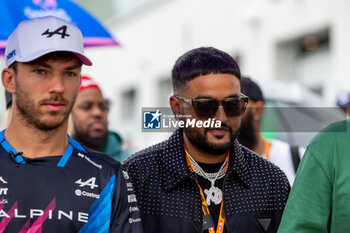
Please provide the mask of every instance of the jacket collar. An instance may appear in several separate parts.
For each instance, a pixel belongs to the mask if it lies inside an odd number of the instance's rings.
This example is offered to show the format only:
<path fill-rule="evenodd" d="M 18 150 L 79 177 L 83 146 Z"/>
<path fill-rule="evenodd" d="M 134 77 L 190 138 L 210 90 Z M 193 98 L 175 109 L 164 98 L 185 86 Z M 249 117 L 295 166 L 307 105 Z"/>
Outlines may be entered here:
<path fill-rule="evenodd" d="M 175 131 L 167 141 L 165 141 L 165 144 L 161 153 L 159 164 L 161 169 L 160 174 L 162 189 L 166 192 L 170 191 L 182 182 L 191 177 L 191 173 L 186 163 L 186 159 L 185 154 L 183 143 L 183 131 L 180 129 Z M 240 145 L 236 139 L 230 151 L 230 162 L 228 170 L 228 176 L 233 177 L 239 180 L 245 188 L 250 188 L 249 164 L 243 151 Z"/>

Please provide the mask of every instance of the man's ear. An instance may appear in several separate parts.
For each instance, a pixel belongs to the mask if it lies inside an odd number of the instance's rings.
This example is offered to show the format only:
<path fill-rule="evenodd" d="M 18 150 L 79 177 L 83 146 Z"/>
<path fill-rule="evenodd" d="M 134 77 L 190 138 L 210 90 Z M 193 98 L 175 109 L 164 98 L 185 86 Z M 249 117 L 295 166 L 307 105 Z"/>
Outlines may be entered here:
<path fill-rule="evenodd" d="M 11 68 L 6 68 L 2 70 L 1 79 L 2 79 L 2 83 L 5 89 L 10 93 L 15 94 L 16 90 L 15 77 L 15 71 Z"/>
<path fill-rule="evenodd" d="M 251 109 L 252 111 L 253 116 L 260 120 L 262 118 L 264 110 L 264 102 L 262 101 L 256 101 L 253 105 Z"/>
<path fill-rule="evenodd" d="M 176 120 L 177 118 L 177 116 L 181 114 L 181 111 L 180 100 L 173 95 L 172 95 L 169 100 L 170 105 L 172 109 L 173 115 L 174 113 Z"/>

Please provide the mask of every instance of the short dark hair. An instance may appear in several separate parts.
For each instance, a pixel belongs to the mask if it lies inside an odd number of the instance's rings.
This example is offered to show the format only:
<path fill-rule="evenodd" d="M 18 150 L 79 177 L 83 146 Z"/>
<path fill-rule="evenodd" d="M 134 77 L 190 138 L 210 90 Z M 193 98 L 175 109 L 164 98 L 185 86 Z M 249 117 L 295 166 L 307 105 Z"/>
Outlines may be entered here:
<path fill-rule="evenodd" d="M 172 70 L 172 79 L 173 89 L 175 93 L 175 91 L 184 87 L 187 81 L 189 81 L 199 76 L 213 73 L 216 74 L 231 74 L 235 75 L 239 79 L 241 79 L 241 75 L 239 67 L 235 60 L 227 53 L 212 47 L 201 47 L 199 48 L 193 49 L 185 53 L 185 54 L 178 58 Z"/>
<path fill-rule="evenodd" d="M 263 94 L 261 89 L 258 84 L 248 77 L 242 77 L 241 80 L 241 93 L 242 93 L 248 96 L 250 100 L 255 101 L 253 102 L 260 101 L 265 102 Z"/>
<path fill-rule="evenodd" d="M 81 60 L 75 55 L 71 52 L 63 51 L 56 51 L 58 52 L 54 52 L 46 54 L 32 61 L 28 62 L 24 62 L 22 63 L 29 64 L 35 64 L 45 60 L 54 60 L 58 59 L 69 60 L 75 58 L 79 61 L 80 65 L 82 65 L 83 64 Z M 17 73 L 17 60 L 8 67 L 11 68 Z"/>

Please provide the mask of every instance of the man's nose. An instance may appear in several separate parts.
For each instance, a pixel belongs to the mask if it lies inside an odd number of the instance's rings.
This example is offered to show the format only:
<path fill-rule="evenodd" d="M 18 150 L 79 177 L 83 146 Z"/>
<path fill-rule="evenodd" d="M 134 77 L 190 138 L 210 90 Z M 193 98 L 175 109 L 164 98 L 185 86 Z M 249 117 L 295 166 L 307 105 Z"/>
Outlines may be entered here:
<path fill-rule="evenodd" d="M 224 123 L 227 122 L 228 119 L 225 111 L 223 106 L 221 105 L 219 105 L 218 109 L 215 115 L 215 119 L 220 121 Z"/>
<path fill-rule="evenodd" d="M 50 81 L 50 85 L 49 88 L 50 92 L 55 93 L 60 93 L 60 94 L 64 92 L 65 86 L 64 88 L 63 78 L 59 75 L 53 75 L 53 76 Z"/>

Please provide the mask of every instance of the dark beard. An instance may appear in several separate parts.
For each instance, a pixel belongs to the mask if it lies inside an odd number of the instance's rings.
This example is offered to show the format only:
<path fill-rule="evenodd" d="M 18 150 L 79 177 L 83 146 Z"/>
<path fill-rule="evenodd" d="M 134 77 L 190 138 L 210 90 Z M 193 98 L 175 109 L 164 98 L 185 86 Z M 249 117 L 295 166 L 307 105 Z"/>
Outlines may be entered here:
<path fill-rule="evenodd" d="M 251 150 L 253 150 L 256 145 L 257 145 L 258 139 L 258 138 L 254 129 L 253 124 L 253 115 L 248 109 L 248 111 L 245 117 L 243 118 L 242 119 L 240 130 L 240 132 L 238 136 L 238 140 L 241 144 L 245 146 Z"/>
<path fill-rule="evenodd" d="M 20 118 L 25 125 L 29 126 L 33 126 L 38 129 L 44 131 L 51 131 L 56 129 L 62 126 L 64 122 L 66 122 L 74 104 L 76 95 L 66 112 L 60 113 L 52 112 L 51 115 L 55 116 L 60 117 L 59 114 L 64 115 L 60 121 L 53 122 L 49 122 L 41 120 L 42 113 L 36 107 L 34 102 L 32 98 L 27 93 L 23 91 L 16 79 L 16 96 L 15 103 L 17 108 L 20 115 Z M 38 105 L 39 106 L 46 101 L 50 101 L 51 100 L 56 101 L 60 101 L 67 105 L 69 102 L 60 95 L 54 93 L 49 99 L 45 99 L 40 101 Z"/>
<path fill-rule="evenodd" d="M 217 144 L 208 142 L 207 135 L 207 133 L 209 129 L 205 129 L 204 134 L 204 135 L 200 134 L 197 128 L 187 128 L 186 127 L 183 129 L 189 141 L 195 146 L 199 149 L 208 153 L 216 155 L 221 155 L 227 153 L 234 143 L 234 141 L 237 137 L 238 131 L 234 134 L 231 127 L 223 123 L 222 123 L 221 127 L 228 129 L 230 133 L 230 141 L 224 144 Z"/>
<path fill-rule="evenodd" d="M 94 150 L 99 151 L 101 152 L 107 143 L 108 133 L 107 131 L 106 134 L 100 137 L 90 137 L 88 134 L 79 132 L 75 130 L 74 139 L 76 140 L 85 146 Z"/>

